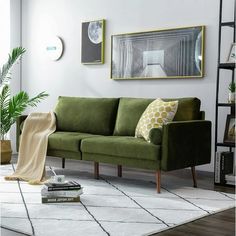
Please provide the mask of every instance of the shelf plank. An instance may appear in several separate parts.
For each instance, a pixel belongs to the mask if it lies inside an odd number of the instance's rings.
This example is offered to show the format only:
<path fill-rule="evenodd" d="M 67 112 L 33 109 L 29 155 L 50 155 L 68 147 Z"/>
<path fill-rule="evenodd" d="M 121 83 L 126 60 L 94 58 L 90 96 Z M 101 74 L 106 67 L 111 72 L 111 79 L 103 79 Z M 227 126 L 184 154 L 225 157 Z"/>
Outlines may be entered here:
<path fill-rule="evenodd" d="M 229 147 L 235 147 L 235 143 L 230 144 L 232 143 L 217 143 L 216 146 Z"/>
<path fill-rule="evenodd" d="M 235 103 L 218 103 L 217 106 L 226 107 L 234 107 L 235 105 Z"/>
<path fill-rule="evenodd" d="M 222 23 L 219 25 L 224 26 L 234 27 L 235 26 L 235 22 L 233 21 L 231 22 L 220 22 Z"/>
<path fill-rule="evenodd" d="M 220 69 L 227 69 L 231 70 L 235 69 L 235 63 L 220 63 L 219 66 Z"/>
<path fill-rule="evenodd" d="M 235 185 L 228 184 L 220 183 L 214 183 L 215 185 L 220 186 L 230 187 L 234 187 L 235 189 Z"/>

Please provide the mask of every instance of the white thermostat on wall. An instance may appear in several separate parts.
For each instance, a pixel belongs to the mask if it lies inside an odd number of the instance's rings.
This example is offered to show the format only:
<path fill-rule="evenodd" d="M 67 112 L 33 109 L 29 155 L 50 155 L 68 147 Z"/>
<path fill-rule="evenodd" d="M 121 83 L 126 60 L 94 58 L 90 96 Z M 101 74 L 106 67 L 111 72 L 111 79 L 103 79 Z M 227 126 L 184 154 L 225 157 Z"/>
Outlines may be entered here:
<path fill-rule="evenodd" d="M 57 36 L 50 38 L 47 43 L 46 46 L 46 52 L 47 54 L 50 59 L 55 61 L 60 59 L 61 56 L 63 52 L 63 43 L 61 39 Z"/>

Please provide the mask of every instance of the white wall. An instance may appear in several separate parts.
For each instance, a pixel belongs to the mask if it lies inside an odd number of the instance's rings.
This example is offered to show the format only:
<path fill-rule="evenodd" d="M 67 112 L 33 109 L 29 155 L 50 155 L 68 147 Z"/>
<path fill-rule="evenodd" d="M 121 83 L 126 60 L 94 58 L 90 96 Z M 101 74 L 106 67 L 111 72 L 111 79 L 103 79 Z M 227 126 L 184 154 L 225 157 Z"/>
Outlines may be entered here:
<path fill-rule="evenodd" d="M 12 49 L 16 47 L 18 47 L 22 44 L 21 39 L 22 34 L 21 33 L 21 9 L 22 3 L 21 5 L 21 0 L 10 0 L 10 48 Z M 11 88 L 11 94 L 14 95 L 20 90 L 21 90 L 21 69 L 22 64 L 20 60 L 17 64 L 15 64 L 11 72 L 12 74 L 12 79 L 10 84 Z M 15 152 L 16 146 L 15 138 L 16 136 L 16 128 L 14 124 L 10 131 L 10 138 L 12 141 L 11 143 L 13 152 Z M 9 52 L 9 47 L 8 49 L 8 54 Z"/>
<path fill-rule="evenodd" d="M 34 111 L 47 111 L 53 109 L 59 95 L 78 96 L 111 97 L 129 96 L 134 97 L 172 97 L 195 96 L 202 100 L 202 109 L 206 111 L 206 119 L 212 120 L 214 128 L 215 110 L 215 91 L 217 60 L 218 22 L 218 7 L 219 1 L 215 0 L 121 0 L 117 1 L 105 0 L 23 0 L 22 11 L 22 38 L 23 46 L 28 50 L 23 59 L 22 88 L 32 96 L 42 91 L 47 91 L 51 96 L 40 104 Z M 110 73 L 110 35 L 119 33 L 143 31 L 194 25 L 206 25 L 205 52 L 205 77 L 201 79 L 173 79 L 125 81 L 116 81 L 109 79 Z M 80 61 L 81 49 L 81 21 L 106 19 L 105 65 L 82 65 Z M 44 55 L 44 43 L 50 35 L 58 35 L 64 40 L 65 50 L 61 59 L 57 62 L 51 61 Z M 232 11 L 232 0 L 227 0 L 228 7 L 224 8 L 228 18 Z M 203 170 L 213 171 L 213 163 L 199 168 Z M 225 49 L 223 57 L 227 54 Z"/>
<path fill-rule="evenodd" d="M 8 53 L 10 48 L 10 1 L 8 0 L 0 0 L 0 8 L 2 11 L 2 13 L 0 15 L 0 27 L 1 31 L 0 44 L 0 66 L 7 61 L 8 57 Z"/>

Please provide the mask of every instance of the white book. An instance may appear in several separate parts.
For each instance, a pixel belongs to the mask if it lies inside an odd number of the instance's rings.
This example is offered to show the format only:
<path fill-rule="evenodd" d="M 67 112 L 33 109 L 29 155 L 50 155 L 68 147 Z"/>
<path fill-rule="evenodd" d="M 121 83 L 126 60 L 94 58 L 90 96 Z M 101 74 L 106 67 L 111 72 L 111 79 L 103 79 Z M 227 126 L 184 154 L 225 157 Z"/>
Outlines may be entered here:
<path fill-rule="evenodd" d="M 42 197 L 76 197 L 80 196 L 83 192 L 83 188 L 82 188 L 78 190 L 71 190 L 61 191 L 63 190 L 57 191 L 47 191 L 47 189 L 43 188 L 42 187 L 41 192 Z"/>
<path fill-rule="evenodd" d="M 233 175 L 225 175 L 225 179 L 228 181 L 235 182 L 235 176 Z"/>
<path fill-rule="evenodd" d="M 221 152 L 216 152 L 215 163 L 215 183 L 220 183 L 220 166 Z"/>
<path fill-rule="evenodd" d="M 226 181 L 226 184 L 231 185 L 235 185 L 235 181 Z"/>

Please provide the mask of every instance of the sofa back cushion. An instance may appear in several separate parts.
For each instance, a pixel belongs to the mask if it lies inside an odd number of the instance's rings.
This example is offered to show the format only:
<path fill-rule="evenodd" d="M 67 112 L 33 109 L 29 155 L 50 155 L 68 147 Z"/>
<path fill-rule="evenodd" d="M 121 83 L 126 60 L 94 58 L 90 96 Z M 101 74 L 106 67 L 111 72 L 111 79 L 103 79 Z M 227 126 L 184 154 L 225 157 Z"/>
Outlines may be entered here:
<path fill-rule="evenodd" d="M 60 96 L 57 104 L 55 109 L 55 113 L 57 118 L 57 130 L 64 131 L 91 133 L 94 134 L 109 135 L 113 133 L 116 117 L 117 110 L 119 99 L 115 98 L 94 98 L 72 97 L 66 97 Z"/>
<path fill-rule="evenodd" d="M 142 114 L 146 108 L 153 100 L 153 99 L 133 98 L 120 98 L 117 115 L 115 127 L 114 131 L 114 135 L 121 135 L 134 136 L 136 127 L 139 120 Z"/>
<path fill-rule="evenodd" d="M 146 108 L 154 99 L 139 98 L 120 98 L 117 115 L 115 127 L 114 131 L 114 135 L 121 135 L 134 136 L 136 127 L 139 120 L 142 114 Z M 193 120 L 200 119 L 200 101 L 198 98 L 191 97 L 187 98 L 179 98 L 161 99 L 164 101 L 171 101 L 178 100 L 178 109 L 175 116 L 173 121 L 180 121 Z"/>

